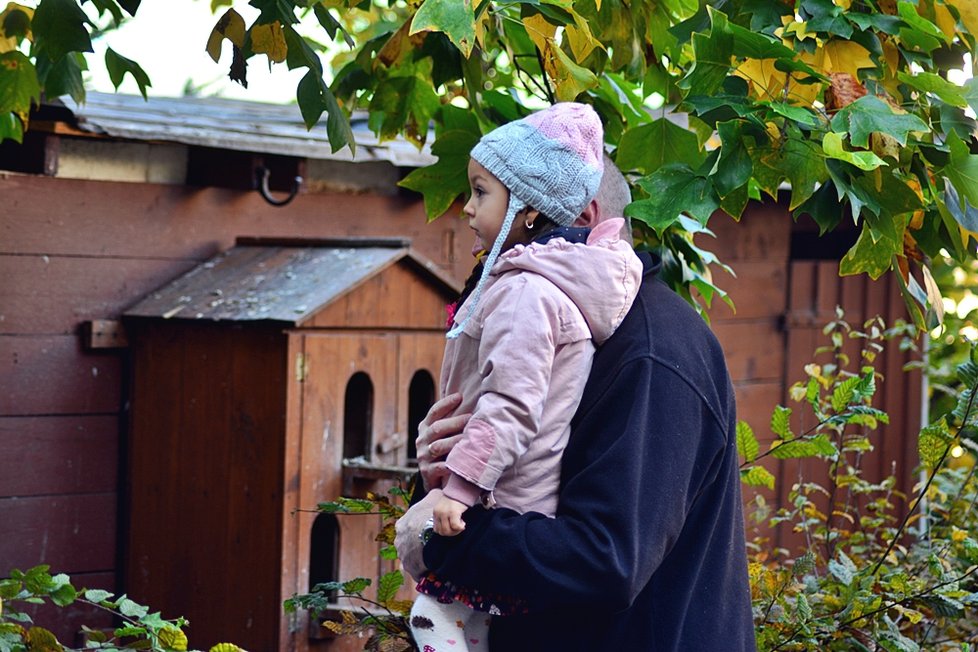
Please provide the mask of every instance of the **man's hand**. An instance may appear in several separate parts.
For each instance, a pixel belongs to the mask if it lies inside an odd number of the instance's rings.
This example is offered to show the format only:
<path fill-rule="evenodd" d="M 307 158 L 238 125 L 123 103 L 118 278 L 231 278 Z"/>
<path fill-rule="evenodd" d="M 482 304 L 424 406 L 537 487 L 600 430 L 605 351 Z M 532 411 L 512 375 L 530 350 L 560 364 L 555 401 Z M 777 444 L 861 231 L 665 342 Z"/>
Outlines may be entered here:
<path fill-rule="evenodd" d="M 434 489 L 409 509 L 397 521 L 395 525 L 395 539 L 394 544 L 404 570 L 416 580 L 420 579 L 425 570 L 423 558 L 423 545 L 420 536 L 426 522 L 433 517 L 433 508 L 443 497 L 441 490 Z"/>
<path fill-rule="evenodd" d="M 426 489 L 439 488 L 450 473 L 445 463 L 445 458 L 461 437 L 462 431 L 472 414 L 450 416 L 463 400 L 461 394 L 455 393 L 444 397 L 432 405 L 424 419 L 419 423 L 416 444 L 419 469 Z"/>
<path fill-rule="evenodd" d="M 454 536 L 462 532 L 465 528 L 465 524 L 462 518 L 462 514 L 469 508 L 465 504 L 456 500 L 444 496 L 436 503 L 433 511 L 434 527 L 435 532 L 442 536 Z"/>

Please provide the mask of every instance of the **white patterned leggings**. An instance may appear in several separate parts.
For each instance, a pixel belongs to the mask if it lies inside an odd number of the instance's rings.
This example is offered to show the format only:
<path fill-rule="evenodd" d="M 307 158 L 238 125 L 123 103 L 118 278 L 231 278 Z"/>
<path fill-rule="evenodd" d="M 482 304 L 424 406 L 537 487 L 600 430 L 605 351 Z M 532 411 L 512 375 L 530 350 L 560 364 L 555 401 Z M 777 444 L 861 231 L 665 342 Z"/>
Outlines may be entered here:
<path fill-rule="evenodd" d="M 475 610 L 456 600 L 450 604 L 440 603 L 435 599 L 425 594 L 418 594 L 411 611 L 410 624 L 412 632 L 420 652 L 489 652 L 488 638 L 491 616 L 487 613 Z"/>

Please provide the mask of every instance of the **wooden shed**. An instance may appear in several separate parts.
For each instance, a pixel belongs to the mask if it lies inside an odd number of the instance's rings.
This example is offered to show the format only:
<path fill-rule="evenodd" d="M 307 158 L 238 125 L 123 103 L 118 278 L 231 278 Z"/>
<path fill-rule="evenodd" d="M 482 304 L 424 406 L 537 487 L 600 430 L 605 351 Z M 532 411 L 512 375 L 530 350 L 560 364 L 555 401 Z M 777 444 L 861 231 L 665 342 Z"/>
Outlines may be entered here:
<path fill-rule="evenodd" d="M 320 502 L 387 489 L 380 477 L 411 476 L 409 437 L 434 400 L 444 345 L 445 304 L 457 296 L 458 286 L 402 242 L 360 241 L 281 242 L 247 239 L 149 295 L 125 313 L 132 358 L 132 398 L 128 456 L 128 522 L 125 586 L 134 599 L 189 618 L 195 646 L 207 647 L 229 638 L 249 650 L 357 649 L 325 638 L 304 611 L 289 617 L 281 608 L 282 601 L 323 581 L 378 576 L 382 565 L 375 542 L 379 516 L 340 517 L 311 513 Z"/>

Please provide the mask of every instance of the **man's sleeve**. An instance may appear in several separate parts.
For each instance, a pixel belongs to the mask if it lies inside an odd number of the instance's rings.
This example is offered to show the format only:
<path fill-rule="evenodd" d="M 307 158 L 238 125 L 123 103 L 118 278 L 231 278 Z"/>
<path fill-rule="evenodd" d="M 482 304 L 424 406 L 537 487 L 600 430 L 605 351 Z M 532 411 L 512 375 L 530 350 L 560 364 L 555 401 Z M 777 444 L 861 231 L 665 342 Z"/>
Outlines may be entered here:
<path fill-rule="evenodd" d="M 627 607 L 648 581 L 677 538 L 701 485 L 715 477 L 720 448 L 703 440 L 704 419 L 715 419 L 697 394 L 674 373 L 644 357 L 624 364 L 589 408 L 581 410 L 564 458 L 562 487 L 556 519 L 532 513 L 521 515 L 506 509 L 487 510 L 477 506 L 465 512 L 466 529 L 462 535 L 450 538 L 434 537 L 424 549 L 425 564 L 441 578 L 479 591 L 524 597 L 532 610 L 594 605 L 613 610 Z"/>

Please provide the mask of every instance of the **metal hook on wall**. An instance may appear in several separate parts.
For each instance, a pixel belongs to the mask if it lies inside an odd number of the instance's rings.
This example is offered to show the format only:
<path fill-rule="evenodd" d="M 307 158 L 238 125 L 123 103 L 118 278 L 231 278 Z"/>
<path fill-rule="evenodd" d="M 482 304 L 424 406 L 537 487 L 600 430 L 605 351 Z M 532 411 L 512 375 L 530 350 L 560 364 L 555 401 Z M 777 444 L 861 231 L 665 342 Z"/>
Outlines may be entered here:
<path fill-rule="evenodd" d="M 280 207 L 285 205 L 292 201 L 298 193 L 303 180 L 301 176 L 294 177 L 293 186 L 288 196 L 282 199 L 277 199 L 272 196 L 269 184 L 270 170 L 264 166 L 259 166 L 255 171 L 255 186 L 261 196 L 270 204 L 274 206 Z"/>

